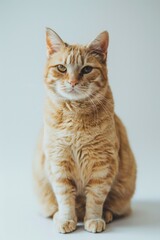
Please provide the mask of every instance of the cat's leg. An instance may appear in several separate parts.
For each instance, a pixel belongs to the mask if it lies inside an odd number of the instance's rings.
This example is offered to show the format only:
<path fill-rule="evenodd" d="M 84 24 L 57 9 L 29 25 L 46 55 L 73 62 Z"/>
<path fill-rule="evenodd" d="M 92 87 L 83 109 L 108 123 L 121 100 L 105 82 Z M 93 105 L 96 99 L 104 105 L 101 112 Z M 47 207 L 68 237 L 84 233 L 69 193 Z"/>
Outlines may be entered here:
<path fill-rule="evenodd" d="M 114 199 L 112 196 L 112 192 L 110 192 L 110 193 L 104 204 L 104 217 L 107 223 L 110 218 L 109 213 L 109 212 L 112 213 L 112 220 L 115 219 L 123 217 L 130 215 L 131 211 L 131 207 L 130 198 L 128 199 L 124 197 L 124 198 L 119 195 L 115 196 L 115 193 L 114 195 Z"/>
<path fill-rule="evenodd" d="M 55 213 L 56 213 L 58 209 L 57 202 L 54 195 L 53 191 L 47 179 L 46 178 L 40 179 L 37 178 L 34 185 L 36 194 L 38 198 L 39 208 L 40 213 L 45 217 L 53 217 Z"/>
<path fill-rule="evenodd" d="M 77 219 L 75 209 L 76 188 L 74 181 L 72 179 L 72 171 L 73 165 L 71 164 L 72 160 L 71 159 L 67 160 L 52 161 L 52 159 L 48 161 L 50 164 L 48 170 L 49 168 L 50 181 L 57 200 L 58 206 L 58 212 L 54 215 L 54 219 L 53 219 L 59 232 L 62 233 L 66 233 L 74 231 L 76 228 L 77 223 Z"/>
<path fill-rule="evenodd" d="M 105 210 L 104 213 L 104 217 L 105 221 L 107 224 L 113 221 L 113 213 L 109 210 Z"/>
<path fill-rule="evenodd" d="M 58 208 L 56 199 L 53 192 L 52 188 L 47 178 L 45 171 L 45 165 L 46 159 L 44 154 L 42 145 L 43 137 L 43 130 L 41 130 L 37 145 L 37 146 L 33 163 L 33 176 L 34 190 L 37 196 L 37 198 L 39 205 L 39 210 L 42 215 L 46 217 L 49 217 L 54 215 Z"/>
<path fill-rule="evenodd" d="M 105 222 L 102 217 L 103 211 L 103 206 L 107 193 L 103 187 L 103 189 L 99 186 L 93 186 L 93 184 L 88 188 L 86 196 L 86 211 L 84 221 L 84 226 L 87 231 L 92 232 L 100 232 L 104 231 L 106 226 Z M 99 189 L 101 188 L 101 190 Z"/>
<path fill-rule="evenodd" d="M 100 169 L 98 169 L 99 164 L 97 164 L 97 165 L 93 172 L 92 177 L 89 182 L 86 189 L 86 212 L 84 220 L 85 229 L 90 232 L 101 232 L 105 230 L 106 224 L 103 218 L 103 206 L 106 198 L 111 188 L 117 169 L 117 165 L 115 160 L 113 158 L 112 164 L 108 168 L 111 171 L 106 174 L 105 175 L 106 170 L 104 172 L 104 168 L 102 167 L 103 163 L 100 165 Z M 112 166 L 113 164 L 116 166 Z M 105 169 L 107 169 L 106 165 Z M 104 165 L 105 167 L 105 162 Z M 102 169 L 101 171 L 99 170 Z"/>
<path fill-rule="evenodd" d="M 39 210 L 42 215 L 46 217 L 50 217 L 53 216 L 58 209 L 57 202 L 55 197 L 51 186 L 46 176 L 45 171 L 45 166 L 44 168 L 45 161 L 45 157 L 41 149 L 40 151 L 37 151 L 36 156 L 34 160 L 33 167 L 33 171 L 34 189 L 35 193 L 36 193 L 39 205 Z"/>

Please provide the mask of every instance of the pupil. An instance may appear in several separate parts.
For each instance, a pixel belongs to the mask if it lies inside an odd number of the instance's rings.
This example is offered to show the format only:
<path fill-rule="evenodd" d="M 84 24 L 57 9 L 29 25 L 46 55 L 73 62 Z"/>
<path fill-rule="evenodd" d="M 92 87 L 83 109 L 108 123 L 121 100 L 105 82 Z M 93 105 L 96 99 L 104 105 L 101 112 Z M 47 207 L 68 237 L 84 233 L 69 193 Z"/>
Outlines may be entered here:
<path fill-rule="evenodd" d="M 66 70 L 65 66 L 61 65 L 58 65 L 58 69 L 62 72 L 65 72 Z"/>
<path fill-rule="evenodd" d="M 84 66 L 83 73 L 87 73 L 91 72 L 92 68 L 93 67 L 87 66 L 85 68 Z"/>
<path fill-rule="evenodd" d="M 87 72 L 90 71 L 90 67 L 86 67 L 85 71 Z"/>

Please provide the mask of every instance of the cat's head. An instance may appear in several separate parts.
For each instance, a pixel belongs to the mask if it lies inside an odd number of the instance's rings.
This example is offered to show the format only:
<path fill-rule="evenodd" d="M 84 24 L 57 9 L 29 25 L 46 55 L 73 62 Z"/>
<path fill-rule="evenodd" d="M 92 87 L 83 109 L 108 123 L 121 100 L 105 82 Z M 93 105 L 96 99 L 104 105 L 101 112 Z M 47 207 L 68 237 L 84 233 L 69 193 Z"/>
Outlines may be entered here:
<path fill-rule="evenodd" d="M 103 91 L 107 86 L 106 60 L 107 56 L 107 50 L 108 46 L 109 38 L 108 32 L 103 32 L 96 37 L 92 42 L 85 46 L 77 45 L 70 45 L 66 43 L 51 29 L 47 28 L 46 31 L 47 58 L 47 62 L 45 76 L 45 84 L 51 95 L 53 92 L 53 95 L 64 99 L 73 101 L 78 100 L 84 100 L 90 98 Z"/>

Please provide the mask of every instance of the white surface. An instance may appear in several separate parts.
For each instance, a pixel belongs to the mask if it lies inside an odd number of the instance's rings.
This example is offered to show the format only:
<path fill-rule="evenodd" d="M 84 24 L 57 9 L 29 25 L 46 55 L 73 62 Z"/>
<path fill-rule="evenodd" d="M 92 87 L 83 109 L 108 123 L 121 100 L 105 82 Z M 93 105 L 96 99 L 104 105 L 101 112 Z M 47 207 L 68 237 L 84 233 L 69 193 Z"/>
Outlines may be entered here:
<path fill-rule="evenodd" d="M 12 182 L 8 181 L 2 185 L 5 187 L 4 204 L 0 210 L 1 214 L 0 223 L 1 228 L 0 235 L 0 240 L 48 240 L 52 239 L 57 240 L 76 240 L 90 239 L 97 240 L 106 240 L 104 239 L 115 240 L 130 240 L 141 239 L 139 240 L 148 239 L 159 240 L 160 236 L 160 201 L 154 201 L 148 200 L 140 201 L 133 201 L 133 211 L 132 215 L 123 219 L 117 220 L 108 225 L 106 231 L 102 233 L 95 234 L 86 232 L 82 225 L 78 226 L 76 231 L 72 233 L 68 234 L 59 234 L 56 229 L 53 223 L 52 219 L 47 219 L 42 217 L 38 214 L 36 205 L 35 201 L 33 197 L 29 171 L 23 172 L 16 172 L 14 168 L 7 172 L 12 180 Z"/>
<path fill-rule="evenodd" d="M 83 239 L 83 237 L 117 239 L 130 239 L 135 236 L 142 236 L 146 239 L 155 239 L 159 234 L 159 214 L 160 204 L 153 201 L 160 201 L 160 192 L 159 188 L 160 176 L 159 172 L 160 166 L 160 155 L 159 151 L 160 135 L 160 96 L 159 92 L 160 86 L 159 78 L 160 74 L 160 30 L 159 26 L 160 20 L 160 0 L 83 0 L 79 1 L 69 0 L 59 1 L 55 0 L 35 1 L 8 0 L 0 2 L 0 115 L 0 187 L 1 191 L 0 202 L 0 225 L 0 240 L 16 240 L 25 239 L 34 240 L 63 238 Z M 46 26 L 53 28 L 66 41 L 71 42 L 87 43 L 103 30 L 107 29 L 110 34 L 109 54 L 108 63 L 110 84 L 112 88 L 115 100 L 116 111 L 122 119 L 127 127 L 131 144 L 137 160 L 138 168 L 137 190 L 134 199 L 135 212 L 132 218 L 118 221 L 108 226 L 106 233 L 95 235 L 84 232 L 81 227 L 75 233 L 68 235 L 58 235 L 54 238 L 54 233 L 51 221 L 40 218 L 37 214 L 33 199 L 31 179 L 31 163 L 35 144 L 38 132 L 42 124 L 43 98 L 43 72 L 45 60 L 45 35 L 44 31 Z"/>

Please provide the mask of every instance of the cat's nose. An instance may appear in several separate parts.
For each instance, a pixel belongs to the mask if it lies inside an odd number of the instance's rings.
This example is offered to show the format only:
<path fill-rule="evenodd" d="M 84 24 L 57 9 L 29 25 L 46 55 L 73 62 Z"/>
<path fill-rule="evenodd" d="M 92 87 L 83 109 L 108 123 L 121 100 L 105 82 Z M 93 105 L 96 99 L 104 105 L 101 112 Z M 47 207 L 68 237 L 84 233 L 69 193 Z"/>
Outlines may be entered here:
<path fill-rule="evenodd" d="M 76 80 L 71 80 L 69 81 L 68 81 L 71 86 L 73 87 L 78 84 L 78 81 Z"/>

